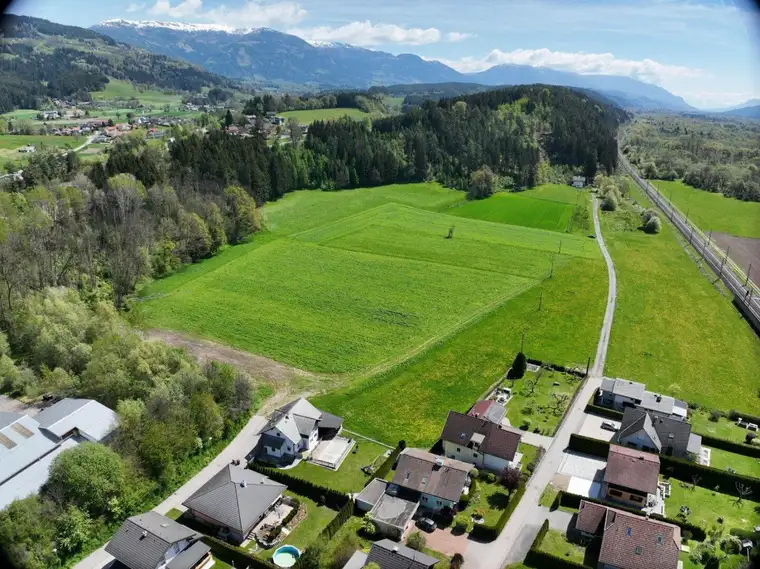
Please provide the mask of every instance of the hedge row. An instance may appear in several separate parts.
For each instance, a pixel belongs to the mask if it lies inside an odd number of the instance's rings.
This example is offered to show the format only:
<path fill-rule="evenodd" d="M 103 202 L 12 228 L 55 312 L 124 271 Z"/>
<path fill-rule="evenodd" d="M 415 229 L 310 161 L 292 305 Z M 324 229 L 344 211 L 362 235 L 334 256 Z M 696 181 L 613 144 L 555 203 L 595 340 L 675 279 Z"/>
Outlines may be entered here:
<path fill-rule="evenodd" d="M 706 446 L 724 450 L 733 453 L 756 458 L 760 458 L 760 446 L 756 445 L 751 445 L 744 443 L 740 443 L 727 439 L 696 433 L 702 438 L 702 443 Z"/>
<path fill-rule="evenodd" d="M 613 508 L 639 516 L 647 516 L 643 511 L 621 505 L 615 504 L 602 500 L 585 497 L 560 490 L 555 500 L 555 505 L 575 509 L 579 509 L 581 501 L 590 502 Z M 689 523 L 676 518 L 670 518 L 656 514 L 650 514 L 650 518 L 679 526 L 684 530 L 689 531 L 695 540 L 702 541 L 706 538 L 706 531 L 700 526 Z"/>
<path fill-rule="evenodd" d="M 474 539 L 478 539 L 484 541 L 494 541 L 502 531 L 525 491 L 526 483 L 524 480 L 515 492 L 511 495 L 509 503 L 495 524 L 476 524 L 470 534 Z"/>
<path fill-rule="evenodd" d="M 528 566 L 542 569 L 547 568 L 575 569 L 580 568 L 589 569 L 585 565 L 545 552 L 538 550 L 549 529 L 549 522 L 547 518 L 542 525 L 525 559 L 524 564 Z"/>
<path fill-rule="evenodd" d="M 229 544 L 211 536 L 204 535 L 200 540 L 211 548 L 211 552 L 215 557 L 233 567 L 248 567 L 251 569 L 277 569 L 275 565 L 265 560 L 257 558 L 241 548 Z"/>
<path fill-rule="evenodd" d="M 388 458 L 384 461 L 374 474 L 367 482 L 365 486 L 369 484 L 374 478 L 379 478 L 384 479 L 390 471 L 398 458 L 403 449 L 398 445 L 391 453 Z"/>
<path fill-rule="evenodd" d="M 596 456 L 602 458 L 607 458 L 609 450 L 610 444 L 609 442 L 573 433 L 570 437 L 568 448 L 585 454 Z"/>
<path fill-rule="evenodd" d="M 720 487 L 719 492 L 738 496 L 737 483 L 751 489 L 753 497 L 760 495 L 760 479 L 755 478 L 702 465 L 683 459 L 660 455 L 660 471 L 667 476 L 692 483 L 695 476 L 700 477 L 696 485 L 711 490 Z"/>
<path fill-rule="evenodd" d="M 586 373 L 583 372 L 576 369 L 568 368 L 559 364 L 547 363 L 531 358 L 526 358 L 527 363 L 539 366 L 564 373 L 570 374 L 580 378 L 586 377 Z"/>
<path fill-rule="evenodd" d="M 330 541 L 332 538 L 351 517 L 354 512 L 354 503 L 353 499 L 349 499 L 347 503 L 342 507 L 340 509 L 335 517 L 320 533 L 319 538 L 324 540 L 326 542 Z"/>
<path fill-rule="evenodd" d="M 588 402 L 584 410 L 585 413 L 591 414 L 607 418 L 618 421 L 621 421 L 623 417 L 623 413 L 619 411 L 605 407 L 599 406 Z"/>
<path fill-rule="evenodd" d="M 286 485 L 290 489 L 296 493 L 307 497 L 318 503 L 322 502 L 320 497 L 324 497 L 326 505 L 332 509 L 338 510 L 344 507 L 351 500 L 348 495 L 325 486 L 319 485 L 307 480 L 293 476 L 286 471 L 268 467 L 256 462 L 251 462 L 248 467 L 253 470 L 270 478 Z"/>
<path fill-rule="evenodd" d="M 744 421 L 750 423 L 754 423 L 760 425 L 760 416 L 756 416 L 738 411 L 734 410 L 730 410 L 728 417 L 733 421 L 737 421 L 740 417 Z"/>

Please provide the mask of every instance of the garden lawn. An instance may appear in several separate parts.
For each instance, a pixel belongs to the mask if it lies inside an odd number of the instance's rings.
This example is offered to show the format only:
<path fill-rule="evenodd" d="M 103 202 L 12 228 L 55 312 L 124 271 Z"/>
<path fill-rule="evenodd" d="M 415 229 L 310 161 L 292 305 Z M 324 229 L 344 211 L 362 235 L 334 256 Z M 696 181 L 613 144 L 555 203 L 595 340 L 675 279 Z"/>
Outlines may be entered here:
<path fill-rule="evenodd" d="M 483 514 L 485 525 L 494 525 L 497 521 L 508 504 L 510 500 L 510 496 L 508 492 L 499 482 L 489 483 L 484 480 L 480 479 L 477 482 L 478 489 L 476 497 L 470 501 L 462 512 L 471 517 L 477 511 Z"/>
<path fill-rule="evenodd" d="M 380 457 L 379 465 L 387 448 L 363 439 L 358 439 L 359 450 L 355 454 L 350 451 L 337 472 L 305 461 L 300 463 L 294 468 L 287 472 L 291 475 L 308 480 L 316 484 L 327 487 L 344 493 L 359 492 L 371 477 L 366 475 L 360 468 L 372 464 Z"/>
<path fill-rule="evenodd" d="M 526 330 L 524 350 L 529 357 L 565 365 L 585 365 L 588 357 L 594 353 L 604 310 L 607 288 L 606 271 L 602 262 L 577 259 L 554 272 L 554 277 L 543 283 L 543 308 L 538 311 L 540 288 L 535 287 L 508 301 L 480 320 L 408 361 L 372 378 L 359 379 L 341 390 L 313 398 L 312 402 L 320 408 L 343 417 L 348 428 L 390 444 L 403 439 L 411 446 L 431 446 L 438 438 L 449 410 L 464 412 L 504 375 L 521 346 L 522 331 Z"/>
<path fill-rule="evenodd" d="M 524 456 L 522 457 L 521 470 L 523 472 L 527 472 L 527 465 L 535 458 L 537 454 L 538 448 L 523 442 L 520 442 L 518 448 L 518 452 Z"/>
<path fill-rule="evenodd" d="M 701 410 L 693 411 L 689 419 L 695 433 L 708 435 L 733 441 L 739 443 L 744 443 L 746 435 L 751 432 L 738 426 L 732 421 L 722 416 L 718 421 L 711 421 L 709 410 Z M 727 414 L 730 409 L 716 409 Z M 760 433 L 756 433 L 759 437 Z"/>
<path fill-rule="evenodd" d="M 511 386 L 513 395 L 506 405 L 508 419 L 513 427 L 526 429 L 532 431 L 538 427 L 540 434 L 552 436 L 573 396 L 581 383 L 580 379 L 557 371 L 544 369 L 539 378 L 532 396 L 528 387 L 538 376 L 537 372 L 526 372 L 524 377 L 511 383 L 504 384 Z M 556 409 L 554 395 L 568 395 L 567 401 Z M 559 387 L 553 384 L 560 383 Z"/>
<path fill-rule="evenodd" d="M 738 473 L 760 479 L 760 459 L 731 452 L 719 449 L 711 448 L 711 461 L 710 466 L 724 471 L 731 467 Z"/>
<path fill-rule="evenodd" d="M 760 524 L 760 503 L 746 499 L 741 506 L 736 506 L 736 497 L 697 486 L 692 491 L 691 484 L 672 479 L 671 496 L 665 500 L 665 512 L 667 517 L 676 518 L 682 505 L 687 505 L 691 510 L 691 514 L 687 517 L 689 522 L 701 526 L 705 529 L 709 529 L 718 524 L 717 517 L 723 517 L 723 526 L 727 533 L 733 528 L 750 530 L 756 525 Z"/>
<path fill-rule="evenodd" d="M 319 506 L 312 500 L 308 498 L 286 490 L 285 494 L 295 498 L 307 507 L 307 517 L 301 521 L 289 535 L 274 547 L 270 549 L 257 551 L 255 555 L 260 558 L 266 559 L 270 559 L 275 550 L 282 545 L 293 545 L 303 552 L 307 546 L 314 542 L 317 538 L 322 530 L 330 523 L 337 514 L 337 512 L 325 506 Z"/>
<path fill-rule="evenodd" d="M 664 221 L 661 234 L 649 235 L 635 229 L 626 230 L 617 218 L 625 214 L 619 211 L 602 215 L 604 237 L 615 265 L 618 284 L 617 303 L 604 375 L 644 382 L 649 390 L 664 393 L 711 408 L 727 410 L 741 404 L 746 412 L 760 414 L 760 400 L 757 396 L 757 371 L 760 367 L 760 341 L 728 299 L 724 297 L 701 272 L 676 239 L 673 229 Z M 641 203 L 646 203 L 643 194 L 634 189 L 633 197 Z"/>
<path fill-rule="evenodd" d="M 740 237 L 749 237 L 760 238 L 760 202 L 747 202 L 702 190 L 690 186 L 680 181 L 666 181 L 654 180 L 650 182 L 685 215 L 688 210 L 689 216 L 704 233 L 711 231 L 726 233 Z"/>
<path fill-rule="evenodd" d="M 362 120 L 365 118 L 371 118 L 370 114 L 356 108 L 330 108 L 326 109 L 304 110 L 288 111 L 277 114 L 286 120 L 293 117 L 301 124 L 310 124 L 316 121 L 325 121 L 334 120 L 346 116 L 356 120 Z"/>
<path fill-rule="evenodd" d="M 539 547 L 539 550 L 576 563 L 583 564 L 586 553 L 586 548 L 572 543 L 568 541 L 566 535 L 561 532 L 549 529 Z"/>
<path fill-rule="evenodd" d="M 451 210 L 452 215 L 508 224 L 524 226 L 562 232 L 572 231 L 571 221 L 575 205 L 588 206 L 588 194 L 568 186 L 552 185 L 546 185 L 521 192 L 500 192 L 486 199 L 466 202 Z"/>

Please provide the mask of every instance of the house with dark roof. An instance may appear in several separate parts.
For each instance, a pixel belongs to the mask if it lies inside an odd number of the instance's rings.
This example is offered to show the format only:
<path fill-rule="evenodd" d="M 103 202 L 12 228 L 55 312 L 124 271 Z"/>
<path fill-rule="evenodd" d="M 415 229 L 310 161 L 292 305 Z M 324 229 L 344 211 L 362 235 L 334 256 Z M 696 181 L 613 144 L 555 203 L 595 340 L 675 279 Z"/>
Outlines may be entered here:
<path fill-rule="evenodd" d="M 431 569 L 439 560 L 433 557 L 405 546 L 400 543 L 386 539 L 372 543 L 369 553 L 364 553 L 360 551 L 355 552 L 342 569 L 361 569 L 374 562 L 382 569 Z"/>
<path fill-rule="evenodd" d="M 613 442 L 620 445 L 660 454 L 682 458 L 694 458 L 699 456 L 702 445 L 701 437 L 691 432 L 691 426 L 688 422 L 665 416 L 639 408 L 628 408 L 625 412 L 619 429 L 613 437 Z"/>
<path fill-rule="evenodd" d="M 262 431 L 259 443 L 260 457 L 281 463 L 291 463 L 298 457 L 315 449 L 320 440 L 334 438 L 342 431 L 343 419 L 320 410 L 315 407 L 305 398 L 300 398 L 276 410 L 271 416 L 267 424 Z"/>
<path fill-rule="evenodd" d="M 482 400 L 475 403 L 472 408 L 468 411 L 467 415 L 487 420 L 500 426 L 506 415 L 506 408 L 502 405 L 493 400 Z"/>
<path fill-rule="evenodd" d="M 484 417 L 450 411 L 443 429 L 441 436 L 444 452 L 447 457 L 472 464 L 478 468 L 498 473 L 502 472 L 507 468 L 519 468 L 522 456 L 517 452 L 521 438 L 521 433 L 516 430 L 507 428 Z"/>
<path fill-rule="evenodd" d="M 615 409 L 622 412 L 629 408 L 638 408 L 657 413 L 678 420 L 686 420 L 688 413 L 688 403 L 669 396 L 647 391 L 645 384 L 617 378 L 610 378 L 604 377 L 596 397 L 596 403 L 601 406 Z"/>
<path fill-rule="evenodd" d="M 214 563 L 209 547 L 200 541 L 200 534 L 156 512 L 150 511 L 127 519 L 105 547 L 105 551 L 117 559 L 112 569 L 185 569 L 208 569 Z"/>
<path fill-rule="evenodd" d="M 650 495 L 656 498 L 658 486 L 660 465 L 659 457 L 653 454 L 615 445 L 610 445 L 606 467 L 604 473 L 602 488 L 602 495 L 611 500 L 623 503 L 629 506 L 644 508 L 648 506 L 650 501 Z"/>
<path fill-rule="evenodd" d="M 395 486 L 390 495 L 388 492 L 389 482 L 375 477 L 355 498 L 355 504 L 358 511 L 366 512 L 368 517 L 373 521 L 380 534 L 395 539 L 400 539 L 407 529 L 413 525 L 413 519 L 419 507 L 418 498 L 413 492 L 411 496 L 405 497 L 399 496 L 399 489 Z"/>
<path fill-rule="evenodd" d="M 472 464 L 461 461 L 440 456 L 418 449 L 407 448 L 400 454 L 395 472 L 387 493 L 393 496 L 399 493 L 399 489 L 403 489 L 406 498 L 418 501 L 421 508 L 437 511 L 457 505 L 463 493 L 469 491 L 470 481 L 469 474 L 473 468 Z"/>
<path fill-rule="evenodd" d="M 597 569 L 677 569 L 682 566 L 679 560 L 681 544 L 681 534 L 678 526 L 586 501 L 581 501 L 575 529 L 586 537 L 602 537 Z"/>
<path fill-rule="evenodd" d="M 51 464 L 61 452 L 84 442 L 105 442 L 117 427 L 117 415 L 112 410 L 93 400 L 66 398 L 43 410 L 33 417 L 16 413 L 0 412 L 0 511 L 13 501 L 36 493 L 47 481 Z"/>
<path fill-rule="evenodd" d="M 218 530 L 220 536 L 234 543 L 240 543 L 246 539 L 253 529 L 279 501 L 287 487 L 257 472 L 230 464 L 221 470 L 183 503 L 192 517 Z"/>

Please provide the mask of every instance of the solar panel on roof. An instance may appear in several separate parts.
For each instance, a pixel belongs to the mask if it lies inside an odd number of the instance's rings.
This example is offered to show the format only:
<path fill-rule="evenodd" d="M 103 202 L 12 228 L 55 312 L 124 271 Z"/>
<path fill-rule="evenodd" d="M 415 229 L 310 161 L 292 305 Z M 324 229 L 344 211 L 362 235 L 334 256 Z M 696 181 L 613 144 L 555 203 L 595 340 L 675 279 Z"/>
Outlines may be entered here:
<path fill-rule="evenodd" d="M 17 444 L 9 438 L 3 434 L 1 432 L 0 434 L 0 443 L 8 449 L 13 449 Z"/>

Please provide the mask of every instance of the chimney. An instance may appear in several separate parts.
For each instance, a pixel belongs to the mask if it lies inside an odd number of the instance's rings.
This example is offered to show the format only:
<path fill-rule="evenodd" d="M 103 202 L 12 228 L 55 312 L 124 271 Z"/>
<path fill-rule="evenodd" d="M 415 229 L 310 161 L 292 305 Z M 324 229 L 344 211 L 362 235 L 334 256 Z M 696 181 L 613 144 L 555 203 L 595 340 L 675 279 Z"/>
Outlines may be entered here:
<path fill-rule="evenodd" d="M 141 539 L 147 538 L 148 534 L 147 530 L 143 530 L 140 540 Z"/>
<path fill-rule="evenodd" d="M 247 481 L 245 480 L 244 479 L 241 483 L 241 487 L 246 488 L 247 486 Z"/>
<path fill-rule="evenodd" d="M 398 553 L 399 549 L 398 546 L 394 545 L 393 549 L 393 553 Z"/>

